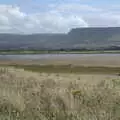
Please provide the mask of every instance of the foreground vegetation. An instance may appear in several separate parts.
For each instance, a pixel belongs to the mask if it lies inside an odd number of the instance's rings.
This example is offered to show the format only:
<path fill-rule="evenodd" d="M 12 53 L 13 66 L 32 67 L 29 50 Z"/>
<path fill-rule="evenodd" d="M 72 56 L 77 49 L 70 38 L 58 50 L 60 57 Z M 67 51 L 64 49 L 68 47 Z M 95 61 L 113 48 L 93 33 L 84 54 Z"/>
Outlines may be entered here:
<path fill-rule="evenodd" d="M 69 51 L 61 50 L 0 50 L 0 54 L 107 54 L 120 53 L 120 50 L 67 50 Z"/>
<path fill-rule="evenodd" d="M 1 67 L 0 70 L 0 119 L 3 120 L 119 120 L 120 118 L 120 81 L 119 77 L 110 78 L 112 77 L 106 78 L 100 77 L 100 82 L 98 79 L 94 80 L 94 76 L 88 76 L 87 82 L 85 83 L 82 75 L 76 74 L 49 73 L 36 73 L 24 71 L 23 69 L 18 69 L 10 67 Z"/>

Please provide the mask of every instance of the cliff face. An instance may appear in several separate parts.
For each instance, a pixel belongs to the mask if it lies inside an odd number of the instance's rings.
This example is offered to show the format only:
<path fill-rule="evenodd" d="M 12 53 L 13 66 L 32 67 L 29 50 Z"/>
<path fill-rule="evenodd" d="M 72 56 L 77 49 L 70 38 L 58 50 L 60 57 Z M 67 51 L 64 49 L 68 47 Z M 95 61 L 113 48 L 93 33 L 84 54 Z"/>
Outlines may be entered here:
<path fill-rule="evenodd" d="M 84 48 L 82 47 L 89 48 L 96 48 L 103 47 L 116 46 L 120 45 L 120 27 L 110 27 L 106 28 L 79 28 L 73 29 L 67 34 L 35 34 L 27 35 L 9 34 L 0 34 L 0 49 L 15 49 L 20 48 L 31 49 L 35 48 L 36 49 L 62 49 L 62 48 L 66 49 L 71 48 L 71 49 L 76 48 Z"/>

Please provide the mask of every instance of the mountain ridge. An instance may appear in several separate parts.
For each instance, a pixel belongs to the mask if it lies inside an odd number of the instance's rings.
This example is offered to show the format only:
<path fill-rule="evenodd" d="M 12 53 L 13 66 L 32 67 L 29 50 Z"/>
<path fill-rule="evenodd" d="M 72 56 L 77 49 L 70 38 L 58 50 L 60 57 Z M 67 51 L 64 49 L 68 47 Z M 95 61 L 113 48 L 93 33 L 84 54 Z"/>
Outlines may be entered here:
<path fill-rule="evenodd" d="M 27 34 L 21 34 L 1 33 L 0 36 L 0 49 L 28 49 L 26 50 L 33 49 L 38 49 L 42 50 L 49 49 L 47 50 L 58 49 L 74 49 L 89 48 L 93 49 L 91 48 L 97 49 L 103 47 L 101 48 L 105 48 L 113 46 L 119 46 L 120 44 L 120 27 L 91 27 L 87 28 L 75 28 L 71 29 L 68 33 L 45 33 Z"/>

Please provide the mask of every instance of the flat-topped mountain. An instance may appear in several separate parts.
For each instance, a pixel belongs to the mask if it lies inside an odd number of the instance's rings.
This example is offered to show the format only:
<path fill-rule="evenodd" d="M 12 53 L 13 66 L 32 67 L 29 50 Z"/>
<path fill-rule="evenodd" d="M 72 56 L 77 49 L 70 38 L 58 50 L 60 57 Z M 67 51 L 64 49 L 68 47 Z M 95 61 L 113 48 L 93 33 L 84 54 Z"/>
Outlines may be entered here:
<path fill-rule="evenodd" d="M 30 34 L 29 35 L 23 34 L 0 34 L 0 49 L 38 49 L 72 49 L 91 48 L 99 48 L 104 47 L 119 46 L 120 44 L 120 27 L 92 27 L 90 28 L 76 28 L 69 31 L 68 34 Z"/>

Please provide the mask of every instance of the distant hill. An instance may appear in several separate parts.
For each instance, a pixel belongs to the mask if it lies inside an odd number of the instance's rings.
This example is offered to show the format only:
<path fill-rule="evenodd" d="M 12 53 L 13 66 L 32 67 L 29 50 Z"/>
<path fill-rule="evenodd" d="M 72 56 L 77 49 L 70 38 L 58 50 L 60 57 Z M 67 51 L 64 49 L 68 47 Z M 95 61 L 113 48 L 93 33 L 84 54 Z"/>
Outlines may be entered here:
<path fill-rule="evenodd" d="M 12 34 L 0 34 L 0 49 L 39 49 L 44 50 L 60 49 L 80 49 L 84 48 L 91 49 L 99 49 L 104 48 L 106 49 L 112 47 L 112 48 L 115 47 L 119 48 L 120 42 L 120 27 L 94 27 L 90 28 L 77 28 L 73 29 L 66 34 L 32 34 L 28 35 Z"/>

